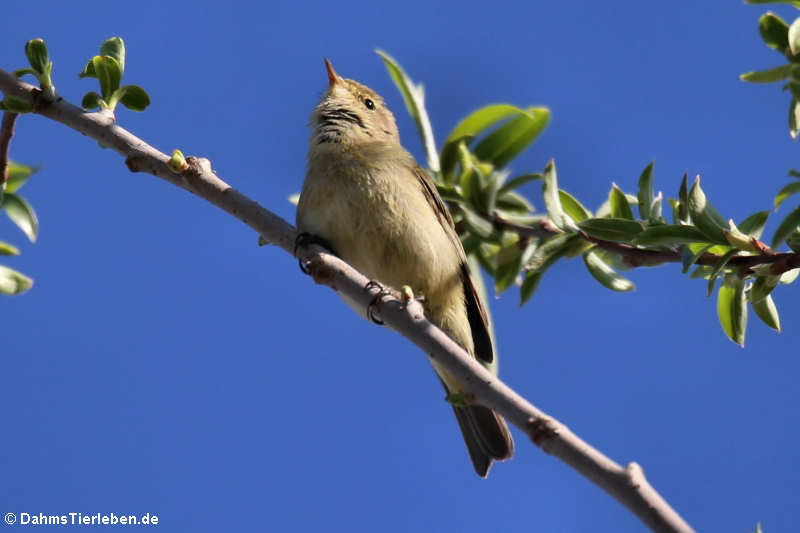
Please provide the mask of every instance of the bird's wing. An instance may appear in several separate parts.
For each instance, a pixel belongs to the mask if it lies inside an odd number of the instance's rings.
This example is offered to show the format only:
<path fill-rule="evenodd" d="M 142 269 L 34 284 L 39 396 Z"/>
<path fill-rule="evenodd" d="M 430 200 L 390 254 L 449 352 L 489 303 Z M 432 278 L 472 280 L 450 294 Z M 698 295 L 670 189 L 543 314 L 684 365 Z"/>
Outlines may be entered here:
<path fill-rule="evenodd" d="M 438 193 L 435 185 L 426 171 L 415 165 L 413 172 L 420 184 L 423 193 L 456 250 L 459 256 L 461 267 L 461 274 L 467 314 L 472 334 L 475 354 L 478 359 L 489 364 L 494 360 L 494 350 L 489 329 L 488 317 L 483 303 L 472 280 L 464 248 L 456 232 L 452 218 L 446 206 Z"/>

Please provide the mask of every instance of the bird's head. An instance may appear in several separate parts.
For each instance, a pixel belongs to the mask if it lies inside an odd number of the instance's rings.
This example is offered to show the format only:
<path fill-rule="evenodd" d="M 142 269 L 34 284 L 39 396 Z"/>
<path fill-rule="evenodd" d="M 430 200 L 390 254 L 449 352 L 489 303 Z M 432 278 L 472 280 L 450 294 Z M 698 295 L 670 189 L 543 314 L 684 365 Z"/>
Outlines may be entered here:
<path fill-rule="evenodd" d="M 320 102 L 315 108 L 311 116 L 312 144 L 337 143 L 349 145 L 371 142 L 380 142 L 399 143 L 399 134 L 394 117 L 386 106 L 382 97 L 369 88 L 353 80 L 343 78 L 337 74 L 329 61 L 325 59 L 329 84 Z"/>

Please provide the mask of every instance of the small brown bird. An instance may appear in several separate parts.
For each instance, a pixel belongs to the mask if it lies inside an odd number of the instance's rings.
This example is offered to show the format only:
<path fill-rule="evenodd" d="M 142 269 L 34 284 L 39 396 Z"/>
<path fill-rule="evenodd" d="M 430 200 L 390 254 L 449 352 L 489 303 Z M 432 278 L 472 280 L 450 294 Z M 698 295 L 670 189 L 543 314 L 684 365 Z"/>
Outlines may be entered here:
<path fill-rule="evenodd" d="M 394 117 L 378 94 L 354 80 L 340 78 L 326 58 L 329 87 L 311 115 L 311 133 L 307 173 L 298 204 L 296 221 L 298 230 L 325 241 L 337 255 L 371 279 L 396 288 L 407 285 L 418 295 L 422 295 L 426 316 L 469 353 L 486 363 L 493 362 L 494 352 L 485 309 L 471 279 L 465 253 L 450 215 L 428 175 L 402 146 Z M 475 470 L 482 477 L 486 477 L 494 460 L 509 459 L 513 453 L 513 441 L 504 420 L 491 409 L 476 405 L 452 405 Z M 449 394 L 457 395 L 463 392 L 462 385 L 432 360 L 432 364 Z"/>

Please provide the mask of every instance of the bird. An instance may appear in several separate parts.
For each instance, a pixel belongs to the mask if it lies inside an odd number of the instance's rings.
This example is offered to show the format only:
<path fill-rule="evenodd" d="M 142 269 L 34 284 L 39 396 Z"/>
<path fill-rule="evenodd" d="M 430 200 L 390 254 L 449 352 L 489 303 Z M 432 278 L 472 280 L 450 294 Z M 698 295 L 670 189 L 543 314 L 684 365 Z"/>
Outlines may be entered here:
<path fill-rule="evenodd" d="M 299 234 L 309 236 L 375 282 L 392 287 L 409 287 L 420 298 L 427 318 L 471 355 L 483 363 L 491 363 L 496 356 L 484 303 L 472 280 L 465 252 L 450 214 L 430 177 L 402 146 L 395 118 L 380 95 L 357 81 L 340 77 L 326 57 L 328 86 L 311 115 L 307 170 L 297 206 L 296 223 Z M 510 458 L 514 449 L 513 439 L 503 418 L 490 408 L 472 403 L 450 401 L 474 469 L 480 477 L 487 477 L 493 462 Z M 430 359 L 450 399 L 464 396 L 463 386 L 434 360 Z"/>

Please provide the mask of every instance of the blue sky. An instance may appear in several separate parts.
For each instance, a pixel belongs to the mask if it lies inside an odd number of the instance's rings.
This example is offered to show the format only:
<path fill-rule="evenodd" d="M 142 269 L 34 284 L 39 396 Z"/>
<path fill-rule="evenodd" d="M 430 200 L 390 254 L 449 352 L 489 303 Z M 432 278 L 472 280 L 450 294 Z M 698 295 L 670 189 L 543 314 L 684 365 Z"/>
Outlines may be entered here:
<path fill-rule="evenodd" d="M 119 156 L 74 132 L 36 116 L 21 119 L 11 150 L 15 160 L 44 167 L 22 191 L 40 213 L 40 241 L 31 246 L 8 220 L 0 220 L 0 239 L 20 245 L 22 256 L 2 261 L 37 279 L 30 293 L 0 302 L 3 364 L 0 512 L 158 514 L 163 531 L 319 531 L 642 531 L 640 523 L 603 492 L 517 435 L 517 455 L 481 481 L 473 474 L 454 420 L 425 358 L 406 339 L 358 319 L 336 296 L 301 274 L 294 259 L 274 247 L 258 248 L 254 232 L 215 208 L 151 176 L 128 172 Z M 516 172 L 539 171 L 555 157 L 561 186 L 593 208 L 603 202 L 612 181 L 633 192 L 641 168 L 656 159 L 656 187 L 674 197 L 683 171 L 702 174 L 704 188 L 718 209 L 735 220 L 769 207 L 789 168 L 800 166 L 786 123 L 787 96 L 776 86 L 744 85 L 737 74 L 781 63 L 758 37 L 757 20 L 766 7 L 716 0 L 655 3 L 626 0 L 608 3 L 587 1 L 562 2 L 357 3 L 137 2 L 14 2 L 2 9 L 0 69 L 22 68 L 24 41 L 43 36 L 51 48 L 56 87 L 75 104 L 94 85 L 76 75 L 106 37 L 122 35 L 128 47 L 125 81 L 145 86 L 153 103 L 142 115 L 120 109 L 117 122 L 167 153 L 173 148 L 210 158 L 221 178 L 292 222 L 294 207 L 285 200 L 302 186 L 310 111 L 327 84 L 322 58 L 328 56 L 342 75 L 358 79 L 384 95 L 397 116 L 405 146 L 423 160 L 416 132 L 374 49 L 386 49 L 424 86 L 438 142 L 466 113 L 491 102 L 550 106 L 554 120 L 541 139 L 512 165 Z M 515 289 L 491 300 L 503 376 L 511 386 L 619 462 L 638 461 L 658 490 L 699 531 L 747 531 L 761 520 L 768 532 L 795 530 L 800 522 L 797 389 L 800 304 L 794 284 L 775 294 L 786 330 L 777 335 L 752 317 L 744 350 L 723 337 L 703 282 L 686 280 L 676 265 L 634 271 L 635 293 L 613 294 L 592 280 L 578 259 L 551 269 L 531 303 L 520 309 Z M 541 209 L 537 184 L 525 190 Z M 797 11 L 780 7 L 776 10 L 791 20 Z"/>

